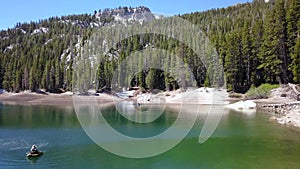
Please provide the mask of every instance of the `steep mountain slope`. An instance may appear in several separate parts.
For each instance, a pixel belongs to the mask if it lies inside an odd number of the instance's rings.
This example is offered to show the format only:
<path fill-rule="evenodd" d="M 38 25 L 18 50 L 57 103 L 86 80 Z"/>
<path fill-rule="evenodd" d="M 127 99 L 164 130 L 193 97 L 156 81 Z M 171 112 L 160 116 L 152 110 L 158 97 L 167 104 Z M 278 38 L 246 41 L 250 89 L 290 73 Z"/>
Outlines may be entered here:
<path fill-rule="evenodd" d="M 154 20 L 155 16 L 151 13 L 150 9 L 141 6 L 136 8 L 125 8 L 109 9 L 95 11 L 94 15 L 88 14 L 63 16 L 59 18 L 53 17 L 46 20 L 40 20 L 39 22 L 23 23 L 17 23 L 15 28 L 0 31 L 0 57 L 1 61 L 0 68 L 0 87 L 10 91 L 17 91 L 29 89 L 34 90 L 42 88 L 53 91 L 58 88 L 64 88 L 71 91 L 72 77 L 73 58 L 84 44 L 91 34 L 92 30 L 95 29 L 116 24 L 131 24 L 136 22 L 141 23 Z"/>

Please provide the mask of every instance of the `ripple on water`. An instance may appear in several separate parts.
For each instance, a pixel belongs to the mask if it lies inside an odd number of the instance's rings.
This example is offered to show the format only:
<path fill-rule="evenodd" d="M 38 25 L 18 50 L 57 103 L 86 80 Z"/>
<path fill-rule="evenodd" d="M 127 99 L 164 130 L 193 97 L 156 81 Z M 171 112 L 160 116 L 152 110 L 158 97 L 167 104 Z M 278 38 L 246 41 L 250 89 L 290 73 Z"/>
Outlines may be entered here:
<path fill-rule="evenodd" d="M 33 143 L 39 148 L 41 148 L 46 147 L 49 143 L 45 140 L 38 140 L 34 138 L 22 137 L 18 137 L 16 138 L 1 138 L 0 141 L 0 150 L 7 151 L 25 150 L 29 150 L 31 147 Z"/>
<path fill-rule="evenodd" d="M 0 138 L 0 151 L 3 151 L 0 155 L 0 168 L 23 168 L 29 164 L 34 164 L 39 159 L 36 159 L 30 160 L 26 158 L 26 152 L 28 152 L 31 147 L 33 143 L 37 145 L 38 148 L 42 150 L 50 144 L 45 140 L 42 140 L 36 139 L 32 137 L 28 137 L 18 136 L 20 137 L 8 138 Z"/>

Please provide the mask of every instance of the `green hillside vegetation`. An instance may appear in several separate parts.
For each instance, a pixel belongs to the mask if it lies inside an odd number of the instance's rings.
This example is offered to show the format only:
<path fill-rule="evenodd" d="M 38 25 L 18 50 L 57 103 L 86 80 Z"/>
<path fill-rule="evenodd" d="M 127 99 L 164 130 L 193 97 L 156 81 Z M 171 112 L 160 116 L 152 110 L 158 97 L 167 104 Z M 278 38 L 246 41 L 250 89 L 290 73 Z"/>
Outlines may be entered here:
<path fill-rule="evenodd" d="M 279 0 L 266 3 L 262 0 L 255 0 L 251 3 L 239 4 L 231 7 L 187 14 L 179 16 L 199 26 L 214 44 L 224 66 L 227 88 L 235 92 L 246 92 L 251 85 L 258 86 L 265 83 L 276 84 L 281 83 L 285 84 L 289 82 L 300 83 L 300 0 Z M 95 18 L 96 10 L 94 14 L 73 15 L 60 17 L 54 17 L 36 22 L 16 24 L 15 28 L 0 31 L 0 87 L 8 91 L 17 92 L 24 90 L 46 89 L 47 91 L 54 92 L 58 89 L 72 90 L 74 67 L 74 58 L 97 28 L 92 25 L 100 23 L 100 27 L 114 23 L 113 17 L 106 16 L 99 19 Z M 198 86 L 212 86 L 213 84 L 207 75 L 209 68 L 204 66 L 192 50 L 187 46 L 171 38 L 160 35 L 145 34 L 131 37 L 118 43 L 118 47 L 110 53 L 118 53 L 115 57 L 105 56 L 99 65 L 97 73 L 97 89 L 110 88 L 113 73 L 119 64 L 129 55 L 135 51 L 140 51 L 150 44 L 154 48 L 164 49 L 177 54 L 193 73 Z M 178 88 L 178 82 L 171 74 L 155 69 L 150 69 L 139 73 L 130 79 L 120 79 L 119 87 L 127 86 L 121 82 L 131 83 L 129 87 L 138 86 L 148 89 L 174 90 Z M 180 62 L 166 57 L 175 65 Z M 144 63 L 136 62 L 137 68 Z M 181 81 L 191 77 L 183 77 Z"/>
<path fill-rule="evenodd" d="M 237 92 L 246 92 L 252 84 L 258 86 L 264 83 L 276 84 L 281 83 L 285 84 L 289 82 L 299 83 L 300 57 L 299 49 L 300 31 L 300 1 L 296 0 L 277 0 L 266 3 L 262 0 L 255 0 L 251 3 L 241 4 L 223 9 L 216 9 L 205 12 L 184 15 L 183 17 L 196 24 L 201 25 L 203 29 L 214 43 L 220 56 L 223 60 L 228 89 Z"/>
<path fill-rule="evenodd" d="M 24 24 L 18 23 L 15 28 L 6 30 L 0 32 L 1 39 L 0 48 L 2 52 L 0 52 L 1 63 L 0 66 L 0 86 L 8 91 L 17 92 L 23 90 L 35 90 L 39 88 L 43 88 L 49 90 L 53 90 L 57 88 L 65 86 L 66 90 L 71 90 L 72 78 L 72 55 L 68 62 L 66 56 L 72 52 L 68 50 L 68 48 L 78 40 L 80 34 L 80 38 L 87 38 L 89 32 L 91 28 L 82 26 L 85 25 L 89 25 L 89 22 L 96 19 L 87 14 L 83 15 L 76 15 L 61 17 L 62 18 L 55 17 L 37 22 L 25 23 Z M 41 27 L 48 28 L 48 32 L 34 33 L 34 30 L 41 28 Z M 72 24 L 71 21 L 78 21 L 81 24 Z M 71 20 L 68 23 L 61 22 L 65 20 Z M 6 48 L 12 45 L 12 49 Z"/>

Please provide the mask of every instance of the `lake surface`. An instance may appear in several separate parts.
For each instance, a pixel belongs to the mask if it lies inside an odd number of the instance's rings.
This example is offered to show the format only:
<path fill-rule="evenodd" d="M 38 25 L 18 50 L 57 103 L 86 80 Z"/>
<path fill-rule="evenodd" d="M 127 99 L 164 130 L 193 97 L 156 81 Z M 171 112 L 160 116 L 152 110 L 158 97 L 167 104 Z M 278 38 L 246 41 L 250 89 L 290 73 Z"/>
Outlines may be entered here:
<path fill-rule="evenodd" d="M 66 108 L 50 106 L 22 106 L 0 105 L 0 168 L 81 168 L 136 169 L 146 168 L 180 169 L 187 168 L 191 169 L 212 168 L 229 168 L 233 169 L 248 168 L 270 168 L 275 169 L 290 168 L 300 168 L 300 130 L 280 125 L 275 123 L 270 123 L 268 120 L 271 115 L 267 114 L 259 113 L 248 115 L 235 112 L 225 112 L 216 130 L 209 140 L 202 144 L 198 144 L 198 137 L 206 116 L 199 116 L 194 126 L 187 136 L 176 146 L 170 150 L 160 155 L 148 158 L 135 159 L 122 157 L 112 154 L 106 151 L 93 142 L 84 131 L 80 124 L 76 114 L 72 107 Z M 174 109 L 167 109 L 154 121 L 147 125 L 130 123 L 124 116 L 119 114 L 114 106 L 107 106 L 102 112 L 109 124 L 121 133 L 135 137 L 150 137 L 166 130 L 173 124 L 178 114 Z M 44 150 L 45 154 L 35 160 L 30 160 L 25 157 L 25 153 L 29 150 L 32 144 L 36 144 L 40 150 Z"/>

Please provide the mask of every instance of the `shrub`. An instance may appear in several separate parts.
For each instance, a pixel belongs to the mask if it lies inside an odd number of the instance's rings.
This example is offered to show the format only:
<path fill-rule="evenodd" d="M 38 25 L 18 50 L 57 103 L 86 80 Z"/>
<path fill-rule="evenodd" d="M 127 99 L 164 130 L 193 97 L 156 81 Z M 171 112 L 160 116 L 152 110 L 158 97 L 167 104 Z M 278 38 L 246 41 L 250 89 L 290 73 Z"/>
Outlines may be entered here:
<path fill-rule="evenodd" d="M 268 98 L 270 96 L 271 92 L 271 90 L 279 87 L 279 85 L 277 84 L 273 85 L 269 84 L 263 84 L 258 87 L 253 87 L 253 86 L 247 91 L 246 96 L 247 98 L 252 99 L 261 99 Z"/>

